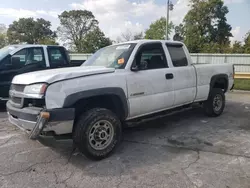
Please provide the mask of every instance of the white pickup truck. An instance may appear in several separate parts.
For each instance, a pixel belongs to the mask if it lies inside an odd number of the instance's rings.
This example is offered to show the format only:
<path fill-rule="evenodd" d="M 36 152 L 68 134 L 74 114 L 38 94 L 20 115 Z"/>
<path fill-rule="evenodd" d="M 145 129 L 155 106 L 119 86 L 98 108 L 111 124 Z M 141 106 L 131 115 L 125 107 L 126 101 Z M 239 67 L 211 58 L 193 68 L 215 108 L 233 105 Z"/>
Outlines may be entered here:
<path fill-rule="evenodd" d="M 161 112 L 194 103 L 202 103 L 206 114 L 210 116 L 218 116 L 223 112 L 225 104 L 225 93 L 233 87 L 233 65 L 227 64 L 211 64 L 193 65 L 188 51 L 183 43 L 157 40 L 140 40 L 117 44 L 103 48 L 98 51 L 80 67 L 65 68 L 27 73 L 14 77 L 10 92 L 10 99 L 7 103 L 7 109 L 9 116 L 9 121 L 29 133 L 29 138 L 36 139 L 41 135 L 60 135 L 71 134 L 74 142 L 81 152 L 91 159 L 100 160 L 112 153 L 121 140 L 122 132 L 122 127 L 127 121 L 131 121 Z"/>

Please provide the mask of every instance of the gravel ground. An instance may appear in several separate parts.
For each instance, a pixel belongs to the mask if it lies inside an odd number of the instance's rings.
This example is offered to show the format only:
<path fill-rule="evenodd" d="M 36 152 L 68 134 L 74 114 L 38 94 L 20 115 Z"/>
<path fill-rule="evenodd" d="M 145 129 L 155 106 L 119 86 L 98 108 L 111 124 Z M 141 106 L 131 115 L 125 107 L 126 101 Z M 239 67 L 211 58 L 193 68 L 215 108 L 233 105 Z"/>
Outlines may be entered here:
<path fill-rule="evenodd" d="M 52 138 L 44 138 L 37 141 L 33 141 L 28 139 L 26 134 L 18 129 L 14 126 L 8 123 L 4 109 L 0 113 L 0 187 L 6 188 L 33 187 L 39 188 L 50 187 L 55 187 L 62 188 L 67 187 L 102 188 L 142 187 L 171 188 L 197 187 L 250 188 L 250 93 L 235 91 L 227 95 L 227 103 L 224 114 L 217 118 L 209 118 L 203 115 L 202 110 L 198 108 L 187 110 L 155 120 L 149 121 L 133 128 L 126 129 L 124 133 L 124 141 L 115 154 L 107 159 L 97 162 L 90 161 L 72 148 L 72 141 L 56 141 Z"/>

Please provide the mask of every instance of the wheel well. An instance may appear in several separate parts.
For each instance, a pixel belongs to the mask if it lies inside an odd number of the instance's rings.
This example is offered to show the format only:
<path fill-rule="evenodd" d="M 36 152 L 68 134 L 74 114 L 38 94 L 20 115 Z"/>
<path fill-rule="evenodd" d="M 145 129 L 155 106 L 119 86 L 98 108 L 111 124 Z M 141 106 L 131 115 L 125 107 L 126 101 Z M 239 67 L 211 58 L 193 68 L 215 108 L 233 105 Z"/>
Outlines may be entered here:
<path fill-rule="evenodd" d="M 212 88 L 219 88 L 223 90 L 225 94 L 226 90 L 227 92 L 228 86 L 228 80 L 226 78 L 222 77 L 218 78 L 213 82 Z"/>
<path fill-rule="evenodd" d="M 110 94 L 108 95 L 103 95 L 85 98 L 78 100 L 73 106 L 75 109 L 75 114 L 76 118 L 84 112 L 92 108 L 98 107 L 101 108 L 105 108 L 110 110 L 114 113 L 121 119 L 125 119 L 125 115 L 126 116 L 124 107 L 122 101 L 119 96 Z"/>

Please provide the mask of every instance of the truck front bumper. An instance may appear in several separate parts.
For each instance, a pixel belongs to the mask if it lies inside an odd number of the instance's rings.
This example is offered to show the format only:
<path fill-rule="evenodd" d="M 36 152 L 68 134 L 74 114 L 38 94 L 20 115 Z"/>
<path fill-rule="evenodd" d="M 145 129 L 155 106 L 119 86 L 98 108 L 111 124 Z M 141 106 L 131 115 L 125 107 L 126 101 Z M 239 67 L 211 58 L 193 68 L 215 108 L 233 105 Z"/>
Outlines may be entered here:
<path fill-rule="evenodd" d="M 18 127 L 23 130 L 29 133 L 34 132 L 34 130 L 37 124 L 41 123 L 41 112 L 44 112 L 49 113 L 49 118 L 48 120 L 43 122 L 43 125 L 39 133 L 40 134 L 35 137 L 37 137 L 42 133 L 53 133 L 56 135 L 60 135 L 72 133 L 75 114 L 75 109 L 73 108 L 67 108 L 57 109 L 45 110 L 41 108 L 33 107 L 28 107 L 20 109 L 15 107 L 9 102 L 7 102 L 6 107 L 7 107 L 8 117 L 10 122 Z"/>

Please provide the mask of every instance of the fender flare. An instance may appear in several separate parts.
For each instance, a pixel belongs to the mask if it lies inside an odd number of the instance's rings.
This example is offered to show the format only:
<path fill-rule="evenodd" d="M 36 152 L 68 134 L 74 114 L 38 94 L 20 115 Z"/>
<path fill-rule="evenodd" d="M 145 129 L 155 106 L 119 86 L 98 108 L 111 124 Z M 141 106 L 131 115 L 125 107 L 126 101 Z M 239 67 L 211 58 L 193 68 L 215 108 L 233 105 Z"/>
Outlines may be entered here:
<path fill-rule="evenodd" d="M 77 92 L 78 93 L 71 94 L 66 97 L 64 101 L 63 108 L 67 108 L 73 105 L 79 100 L 85 99 L 85 98 L 101 96 L 106 95 L 113 95 L 118 96 L 121 101 L 123 106 L 122 106 L 124 110 L 124 116 L 125 118 L 128 117 L 128 105 L 127 98 L 123 89 L 118 87 L 109 87 L 107 88 L 101 88 L 89 90 Z"/>
<path fill-rule="evenodd" d="M 229 82 L 228 75 L 226 74 L 218 74 L 213 76 L 212 77 L 210 83 L 210 91 L 211 91 L 215 84 L 218 79 L 225 79 L 226 81 L 226 85 L 227 83 L 225 91 L 225 93 L 228 89 Z"/>

